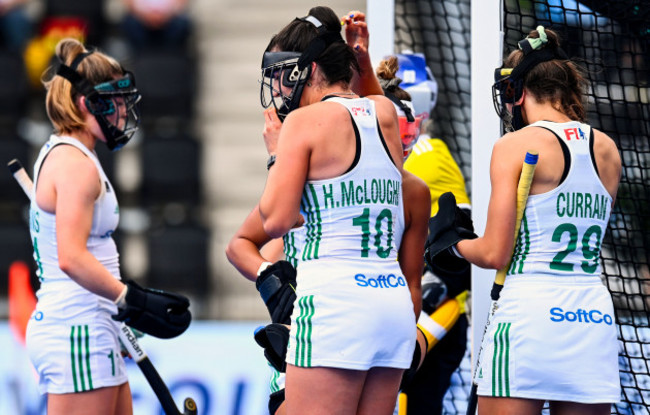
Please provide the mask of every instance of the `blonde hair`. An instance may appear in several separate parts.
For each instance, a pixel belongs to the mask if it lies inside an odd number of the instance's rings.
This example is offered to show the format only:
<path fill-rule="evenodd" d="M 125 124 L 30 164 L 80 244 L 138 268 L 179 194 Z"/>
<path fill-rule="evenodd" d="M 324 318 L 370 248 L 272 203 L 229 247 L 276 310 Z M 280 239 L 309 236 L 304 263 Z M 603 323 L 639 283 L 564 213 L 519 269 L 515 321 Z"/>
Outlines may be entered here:
<path fill-rule="evenodd" d="M 46 98 L 46 108 L 47 114 L 57 134 L 68 133 L 85 128 L 85 123 L 82 112 L 75 102 L 80 95 L 73 86 L 70 81 L 56 74 L 54 66 L 47 69 L 42 77 L 42 82 L 47 91 Z M 95 52 L 82 59 L 75 70 L 92 85 L 94 85 L 111 80 L 123 74 L 124 70 L 116 60 L 100 52 Z M 58 60 L 69 67 L 76 57 L 83 53 L 89 52 L 80 41 L 72 38 L 65 38 L 58 43 L 55 50 L 55 55 Z"/>
<path fill-rule="evenodd" d="M 409 93 L 399 86 L 402 80 L 396 77 L 396 74 L 399 69 L 399 63 L 396 56 L 389 56 L 391 57 L 381 60 L 376 70 L 376 74 L 383 89 L 391 93 L 400 100 L 412 101 L 412 99 Z"/>

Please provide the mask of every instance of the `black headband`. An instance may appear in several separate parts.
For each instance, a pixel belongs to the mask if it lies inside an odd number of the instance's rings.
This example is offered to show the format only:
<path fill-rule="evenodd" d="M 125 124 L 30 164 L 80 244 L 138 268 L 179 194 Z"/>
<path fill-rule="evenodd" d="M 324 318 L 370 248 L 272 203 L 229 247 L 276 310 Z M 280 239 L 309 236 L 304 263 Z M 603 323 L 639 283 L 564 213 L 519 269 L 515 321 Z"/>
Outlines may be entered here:
<path fill-rule="evenodd" d="M 564 51 L 559 48 L 555 50 L 544 48 L 543 49 L 537 50 L 524 51 L 524 58 L 513 70 L 510 76 L 511 79 L 520 79 L 524 76 L 537 65 L 541 63 L 556 59 L 566 60 L 568 58 Z"/>
<path fill-rule="evenodd" d="M 83 52 L 79 54 L 78 54 L 72 62 L 70 66 L 71 69 L 76 71 L 77 68 L 83 59 L 90 55 L 94 53 L 94 50 L 91 50 L 87 52 Z"/>
<path fill-rule="evenodd" d="M 340 32 L 330 31 L 315 17 L 310 15 L 302 18 L 296 18 L 299 20 L 308 22 L 314 25 L 318 32 L 317 37 L 312 40 L 304 51 L 298 61 L 298 67 L 300 70 L 304 69 L 307 65 L 316 60 L 325 49 L 333 43 L 344 42 Z"/>
<path fill-rule="evenodd" d="M 94 50 L 86 52 L 82 52 L 75 57 L 69 66 L 65 65 L 64 61 L 60 61 L 57 69 L 56 74 L 68 80 L 78 92 L 85 96 L 91 95 L 95 90 L 88 80 L 78 73 L 76 69 L 83 59 L 92 54 Z"/>

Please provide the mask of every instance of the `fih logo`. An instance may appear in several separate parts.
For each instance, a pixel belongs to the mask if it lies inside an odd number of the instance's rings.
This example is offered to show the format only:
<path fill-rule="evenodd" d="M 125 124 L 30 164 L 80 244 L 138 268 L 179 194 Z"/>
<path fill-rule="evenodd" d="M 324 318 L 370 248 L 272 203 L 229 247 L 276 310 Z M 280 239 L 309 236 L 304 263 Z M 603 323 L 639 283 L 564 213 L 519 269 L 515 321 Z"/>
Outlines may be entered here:
<path fill-rule="evenodd" d="M 350 111 L 356 116 L 368 116 L 371 114 L 370 109 L 364 106 L 352 106 L 351 108 L 350 106 Z"/>
<path fill-rule="evenodd" d="M 554 322 L 561 322 L 565 321 L 570 322 L 589 323 L 593 323 L 597 324 L 604 323 L 608 325 L 613 325 L 613 319 L 611 315 L 605 314 L 598 310 L 592 310 L 588 311 L 583 309 L 579 309 L 575 311 L 565 311 L 559 307 L 554 307 L 549 310 L 551 315 L 550 320 Z"/>
<path fill-rule="evenodd" d="M 564 129 L 564 132 L 567 140 L 569 141 L 573 138 L 575 140 L 585 140 L 586 136 L 584 132 L 579 128 L 567 128 L 569 129 Z"/>
<path fill-rule="evenodd" d="M 394 288 L 400 286 L 406 286 L 406 282 L 403 276 L 397 276 L 393 274 L 384 275 L 380 275 L 376 278 L 368 277 L 362 274 L 356 274 L 354 278 L 357 282 L 357 285 L 361 287 L 384 288 Z"/>

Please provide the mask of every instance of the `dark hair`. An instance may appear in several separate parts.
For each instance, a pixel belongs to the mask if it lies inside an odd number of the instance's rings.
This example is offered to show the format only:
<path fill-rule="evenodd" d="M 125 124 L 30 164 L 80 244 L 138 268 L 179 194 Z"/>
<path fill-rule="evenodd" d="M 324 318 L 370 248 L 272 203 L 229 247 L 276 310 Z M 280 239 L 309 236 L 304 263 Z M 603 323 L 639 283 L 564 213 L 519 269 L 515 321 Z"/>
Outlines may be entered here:
<path fill-rule="evenodd" d="M 349 45 L 342 41 L 330 44 L 314 61 L 320 66 L 327 81 L 331 84 L 341 81 L 349 83 L 353 77 L 354 71 L 361 72 L 355 53 Z M 266 51 L 276 48 L 281 51 L 303 52 L 318 34 L 316 27 L 311 22 L 299 19 L 295 19 L 283 28 L 278 34 L 274 35 Z M 309 15 L 318 19 L 325 27 L 329 31 L 340 33 L 341 27 L 339 19 L 331 8 L 323 6 L 318 6 L 309 10 Z"/>
<path fill-rule="evenodd" d="M 553 107 L 565 114 L 571 119 L 583 122 L 586 120 L 586 112 L 584 104 L 584 95 L 587 84 L 583 68 L 571 60 L 558 58 L 537 64 L 523 78 L 523 86 L 534 95 L 538 102 L 551 102 Z M 542 47 L 558 51 L 560 47 L 560 37 L 556 32 L 550 29 L 544 29 L 549 41 Z M 521 50 L 515 50 L 504 60 L 504 66 L 513 68 L 522 62 L 524 54 Z M 528 38 L 539 38 L 538 30 L 533 30 L 528 33 Z"/>
<path fill-rule="evenodd" d="M 403 81 L 399 78 L 395 76 L 399 68 L 399 63 L 396 56 L 390 56 L 390 57 L 381 61 L 380 62 L 376 70 L 376 74 L 383 89 L 388 92 L 393 94 L 397 99 L 402 100 L 411 101 L 412 99 L 409 93 L 400 87 L 399 84 Z"/>

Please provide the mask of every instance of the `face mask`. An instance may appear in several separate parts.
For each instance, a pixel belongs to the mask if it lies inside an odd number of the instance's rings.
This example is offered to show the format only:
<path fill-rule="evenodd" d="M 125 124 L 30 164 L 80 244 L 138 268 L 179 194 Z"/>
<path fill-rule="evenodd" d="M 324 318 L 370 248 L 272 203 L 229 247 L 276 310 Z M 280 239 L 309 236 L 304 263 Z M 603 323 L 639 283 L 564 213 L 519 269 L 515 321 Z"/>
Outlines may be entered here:
<path fill-rule="evenodd" d="M 113 151 L 120 149 L 130 140 L 139 127 L 140 121 L 138 102 L 142 99 L 136 87 L 134 77 L 130 72 L 126 72 L 124 77 L 95 85 L 93 89 L 97 92 L 86 95 L 86 106 L 95 117 L 105 137 L 108 148 Z"/>
<path fill-rule="evenodd" d="M 76 91 L 85 97 L 85 103 L 89 111 L 96 119 L 106 140 L 107 147 L 114 152 L 125 145 L 139 128 L 140 120 L 138 103 L 142 98 L 135 85 L 135 79 L 132 73 L 125 71 L 123 77 L 105 82 L 93 85 L 73 68 L 61 63 L 56 73 L 71 82 Z M 72 65 L 75 69 L 81 59 L 77 58 Z"/>
<path fill-rule="evenodd" d="M 260 100 L 263 107 L 267 108 L 273 105 L 281 121 L 288 115 L 288 113 L 299 107 L 301 95 L 304 87 L 311 74 L 311 65 L 308 65 L 302 72 L 298 68 L 298 61 L 301 55 L 299 52 L 265 52 L 263 57 L 262 66 L 262 77 L 260 91 Z"/>

